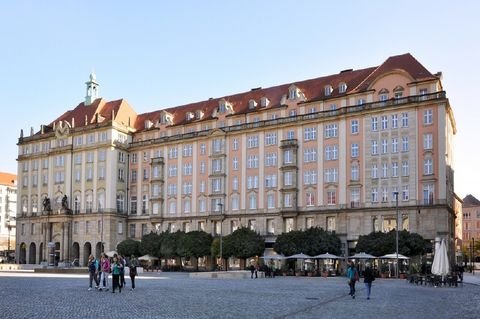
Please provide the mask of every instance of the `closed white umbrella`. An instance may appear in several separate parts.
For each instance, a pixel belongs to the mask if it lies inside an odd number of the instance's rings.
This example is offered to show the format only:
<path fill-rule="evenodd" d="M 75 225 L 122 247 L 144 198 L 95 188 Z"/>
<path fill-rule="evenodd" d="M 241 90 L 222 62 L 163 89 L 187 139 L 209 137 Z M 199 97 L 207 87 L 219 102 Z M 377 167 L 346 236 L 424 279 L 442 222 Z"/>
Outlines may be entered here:
<path fill-rule="evenodd" d="M 444 240 L 442 240 L 438 250 L 435 253 L 433 261 L 431 270 L 432 274 L 441 276 L 445 276 L 449 273 L 450 269 L 448 257 L 447 252 L 446 245 Z"/>

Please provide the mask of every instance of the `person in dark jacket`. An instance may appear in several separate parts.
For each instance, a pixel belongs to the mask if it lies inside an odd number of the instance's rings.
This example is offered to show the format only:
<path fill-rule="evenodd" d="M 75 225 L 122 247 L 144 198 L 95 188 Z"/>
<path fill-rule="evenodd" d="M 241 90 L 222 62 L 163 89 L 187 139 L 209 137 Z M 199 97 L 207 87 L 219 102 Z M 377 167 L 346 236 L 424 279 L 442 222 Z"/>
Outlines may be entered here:
<path fill-rule="evenodd" d="M 366 265 L 366 266 L 364 274 L 364 282 L 366 287 L 367 293 L 367 300 L 371 299 L 370 298 L 372 282 L 375 280 L 375 276 L 373 271 L 368 262 Z"/>

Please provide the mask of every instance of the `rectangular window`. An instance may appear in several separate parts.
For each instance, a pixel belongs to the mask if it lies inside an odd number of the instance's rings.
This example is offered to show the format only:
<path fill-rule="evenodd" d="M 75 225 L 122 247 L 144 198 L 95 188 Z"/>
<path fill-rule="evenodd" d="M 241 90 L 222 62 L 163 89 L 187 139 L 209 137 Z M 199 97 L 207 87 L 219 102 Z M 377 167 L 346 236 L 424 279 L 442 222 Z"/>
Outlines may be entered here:
<path fill-rule="evenodd" d="M 239 144 L 239 142 L 237 138 L 234 138 L 232 141 L 232 148 L 234 151 L 238 150 Z"/>
<path fill-rule="evenodd" d="M 265 157 L 265 166 L 269 166 L 268 167 L 272 166 L 276 166 L 277 164 L 277 153 L 267 153 Z"/>
<path fill-rule="evenodd" d="M 327 205 L 336 205 L 336 190 L 328 190 L 327 193 Z"/>
<path fill-rule="evenodd" d="M 433 173 L 433 160 L 430 158 L 426 158 L 428 159 L 424 159 L 424 175 L 432 175 Z"/>
<path fill-rule="evenodd" d="M 324 172 L 324 181 L 327 183 L 336 183 L 338 179 L 338 169 L 336 168 L 326 168 Z"/>
<path fill-rule="evenodd" d="M 359 121 L 357 120 L 351 120 L 351 134 L 358 134 L 359 132 Z"/>
<path fill-rule="evenodd" d="M 388 151 L 388 141 L 387 139 L 383 139 L 382 142 L 382 154 L 386 154 Z"/>
<path fill-rule="evenodd" d="M 358 181 L 359 179 L 359 166 L 357 165 L 352 165 L 351 168 L 351 180 L 354 181 Z"/>
<path fill-rule="evenodd" d="M 378 121 L 377 117 L 372 117 L 371 120 L 371 127 L 372 131 L 377 131 L 378 129 Z"/>
<path fill-rule="evenodd" d="M 250 135 L 252 136 L 248 136 L 247 141 L 248 142 L 247 145 L 248 148 L 258 148 L 258 135 Z"/>
<path fill-rule="evenodd" d="M 372 188 L 371 195 L 371 199 L 372 203 L 377 203 L 378 201 L 378 189 L 376 188 Z"/>
<path fill-rule="evenodd" d="M 402 152 L 408 152 L 409 150 L 409 140 L 408 136 L 403 136 L 402 139 Z"/>
<path fill-rule="evenodd" d="M 402 176 L 409 176 L 409 165 L 408 161 L 402 161 Z"/>
<path fill-rule="evenodd" d="M 398 153 L 398 138 L 392 138 L 392 153 Z"/>
<path fill-rule="evenodd" d="M 351 146 L 351 157 L 355 158 L 359 157 L 359 144 L 357 143 L 352 143 Z"/>
<path fill-rule="evenodd" d="M 372 178 L 378 178 L 378 169 L 377 164 L 372 164 L 371 175 Z"/>
<path fill-rule="evenodd" d="M 327 138 L 336 137 L 338 133 L 338 129 L 337 124 L 329 124 L 325 126 L 325 138 Z"/>
<path fill-rule="evenodd" d="M 276 145 L 277 143 L 277 134 L 275 133 L 267 133 L 265 136 L 265 145 Z"/>
<path fill-rule="evenodd" d="M 336 218 L 334 217 L 327 217 L 327 231 L 332 231 L 330 232 L 336 231 Z"/>
<path fill-rule="evenodd" d="M 378 155 L 378 142 L 376 140 L 372 140 L 371 143 L 371 154 L 374 155 Z"/>
<path fill-rule="evenodd" d="M 398 116 L 397 114 L 393 114 L 392 116 L 391 114 L 391 125 L 392 129 L 394 129 L 398 128 Z"/>
<path fill-rule="evenodd" d="M 423 124 L 426 125 L 431 125 L 433 122 L 433 110 L 431 109 L 426 109 L 428 110 L 424 110 L 423 117 Z"/>
<path fill-rule="evenodd" d="M 304 129 L 304 141 L 316 140 L 316 127 L 308 127 Z"/>
<path fill-rule="evenodd" d="M 402 126 L 403 128 L 407 128 L 408 126 L 408 122 L 409 116 L 408 118 L 408 113 L 402 113 Z"/>
<path fill-rule="evenodd" d="M 393 163 L 392 161 L 392 177 L 398 177 L 398 162 L 394 161 Z"/>
<path fill-rule="evenodd" d="M 338 149 L 337 145 L 327 145 L 325 148 L 325 160 L 329 161 L 330 160 L 337 160 L 338 158 Z"/>
<path fill-rule="evenodd" d="M 408 201 L 409 199 L 409 187 L 408 185 L 404 185 L 402 189 L 402 201 Z"/>
<path fill-rule="evenodd" d="M 384 130 L 388 129 L 388 117 L 386 116 L 382 116 L 381 119 L 381 129 Z"/>
<path fill-rule="evenodd" d="M 306 163 L 311 162 L 315 162 L 317 161 L 317 157 L 316 150 L 315 148 L 307 148 L 309 149 L 304 149 L 304 162 Z"/>
<path fill-rule="evenodd" d="M 423 139 L 423 146 L 424 150 L 431 150 L 433 147 L 433 138 L 432 134 L 424 134 Z"/>
<path fill-rule="evenodd" d="M 388 176 L 388 165 L 385 161 L 383 164 L 382 162 L 382 178 L 387 178 Z"/>
<path fill-rule="evenodd" d="M 358 208 L 360 205 L 360 189 L 358 188 L 354 188 L 350 190 L 350 194 L 351 208 Z"/>
<path fill-rule="evenodd" d="M 292 150 L 284 150 L 283 155 L 283 163 L 285 164 L 289 164 L 293 163 L 293 154 Z"/>

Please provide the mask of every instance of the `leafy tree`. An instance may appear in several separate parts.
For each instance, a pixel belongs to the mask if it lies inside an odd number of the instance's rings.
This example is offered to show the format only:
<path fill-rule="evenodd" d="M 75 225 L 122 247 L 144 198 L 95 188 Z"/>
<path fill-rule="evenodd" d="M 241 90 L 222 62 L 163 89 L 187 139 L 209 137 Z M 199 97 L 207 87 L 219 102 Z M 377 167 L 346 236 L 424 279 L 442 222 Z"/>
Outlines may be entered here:
<path fill-rule="evenodd" d="M 127 239 L 117 244 L 117 249 L 118 253 L 125 256 L 129 256 L 133 255 L 137 256 L 140 255 L 140 251 L 141 243 L 138 241 L 131 239 Z"/>
<path fill-rule="evenodd" d="M 209 255 L 210 253 L 212 242 L 212 236 L 204 231 L 191 231 L 193 232 L 184 233 L 180 235 L 177 241 L 177 251 L 179 256 L 184 257 L 192 257 L 197 259 L 201 257 Z M 198 272 L 198 261 L 196 264 L 196 269 Z"/>
<path fill-rule="evenodd" d="M 304 231 L 292 231 L 285 233 L 280 234 L 277 238 L 276 242 L 274 245 L 274 250 L 278 253 L 282 254 L 286 256 L 291 255 L 298 253 L 303 252 L 303 247 L 305 240 Z"/>
<path fill-rule="evenodd" d="M 155 233 L 151 232 L 152 233 L 143 236 L 141 242 L 141 252 L 143 255 L 148 254 L 152 256 L 159 257 L 160 255 L 161 236 Z"/>
<path fill-rule="evenodd" d="M 171 258 L 179 256 L 177 250 L 177 242 L 180 237 L 183 236 L 184 232 L 180 231 L 175 232 L 177 233 L 164 232 L 160 234 L 161 241 L 160 246 L 160 256 L 164 257 L 165 258 Z"/>
<path fill-rule="evenodd" d="M 224 237 L 223 242 L 223 257 L 234 257 L 239 258 L 245 260 L 250 257 L 255 256 L 262 255 L 265 248 L 265 243 L 263 237 L 254 231 L 246 227 L 241 227 L 236 230 L 231 234 Z"/>
<path fill-rule="evenodd" d="M 314 227 L 304 231 L 292 231 L 287 233 L 283 233 L 278 236 L 274 246 L 274 250 L 279 253 L 283 254 L 287 256 L 299 253 L 304 253 L 313 256 L 324 253 L 341 254 L 341 242 L 339 238 L 335 233 L 323 230 L 322 228 Z"/>
<path fill-rule="evenodd" d="M 396 231 L 394 230 L 387 233 L 379 232 L 373 232 L 367 235 L 360 236 L 355 251 L 358 252 L 366 252 L 376 256 L 382 256 L 396 252 Z M 410 233 L 405 230 L 399 231 L 399 254 L 407 256 L 413 256 L 425 254 L 429 249 L 430 243 L 417 233 Z"/>

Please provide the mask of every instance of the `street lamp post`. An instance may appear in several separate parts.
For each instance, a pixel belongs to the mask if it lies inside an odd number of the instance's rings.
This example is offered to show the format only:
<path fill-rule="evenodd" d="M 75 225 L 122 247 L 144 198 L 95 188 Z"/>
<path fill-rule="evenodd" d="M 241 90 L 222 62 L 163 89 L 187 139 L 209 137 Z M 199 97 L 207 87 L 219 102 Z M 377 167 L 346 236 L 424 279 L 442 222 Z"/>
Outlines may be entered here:
<path fill-rule="evenodd" d="M 394 194 L 396 202 L 396 277 L 398 280 L 399 276 L 399 231 L 399 215 L 398 202 L 398 198 L 399 194 L 398 191 L 395 191 Z"/>
<path fill-rule="evenodd" d="M 220 259 L 222 271 L 223 269 L 223 204 L 221 203 L 217 203 L 218 208 L 219 206 L 221 218 L 220 222 Z"/>
<path fill-rule="evenodd" d="M 7 263 L 11 262 L 10 261 L 10 236 L 11 228 L 10 219 L 7 220 L 8 237 L 7 244 L 8 248 L 7 249 Z"/>

